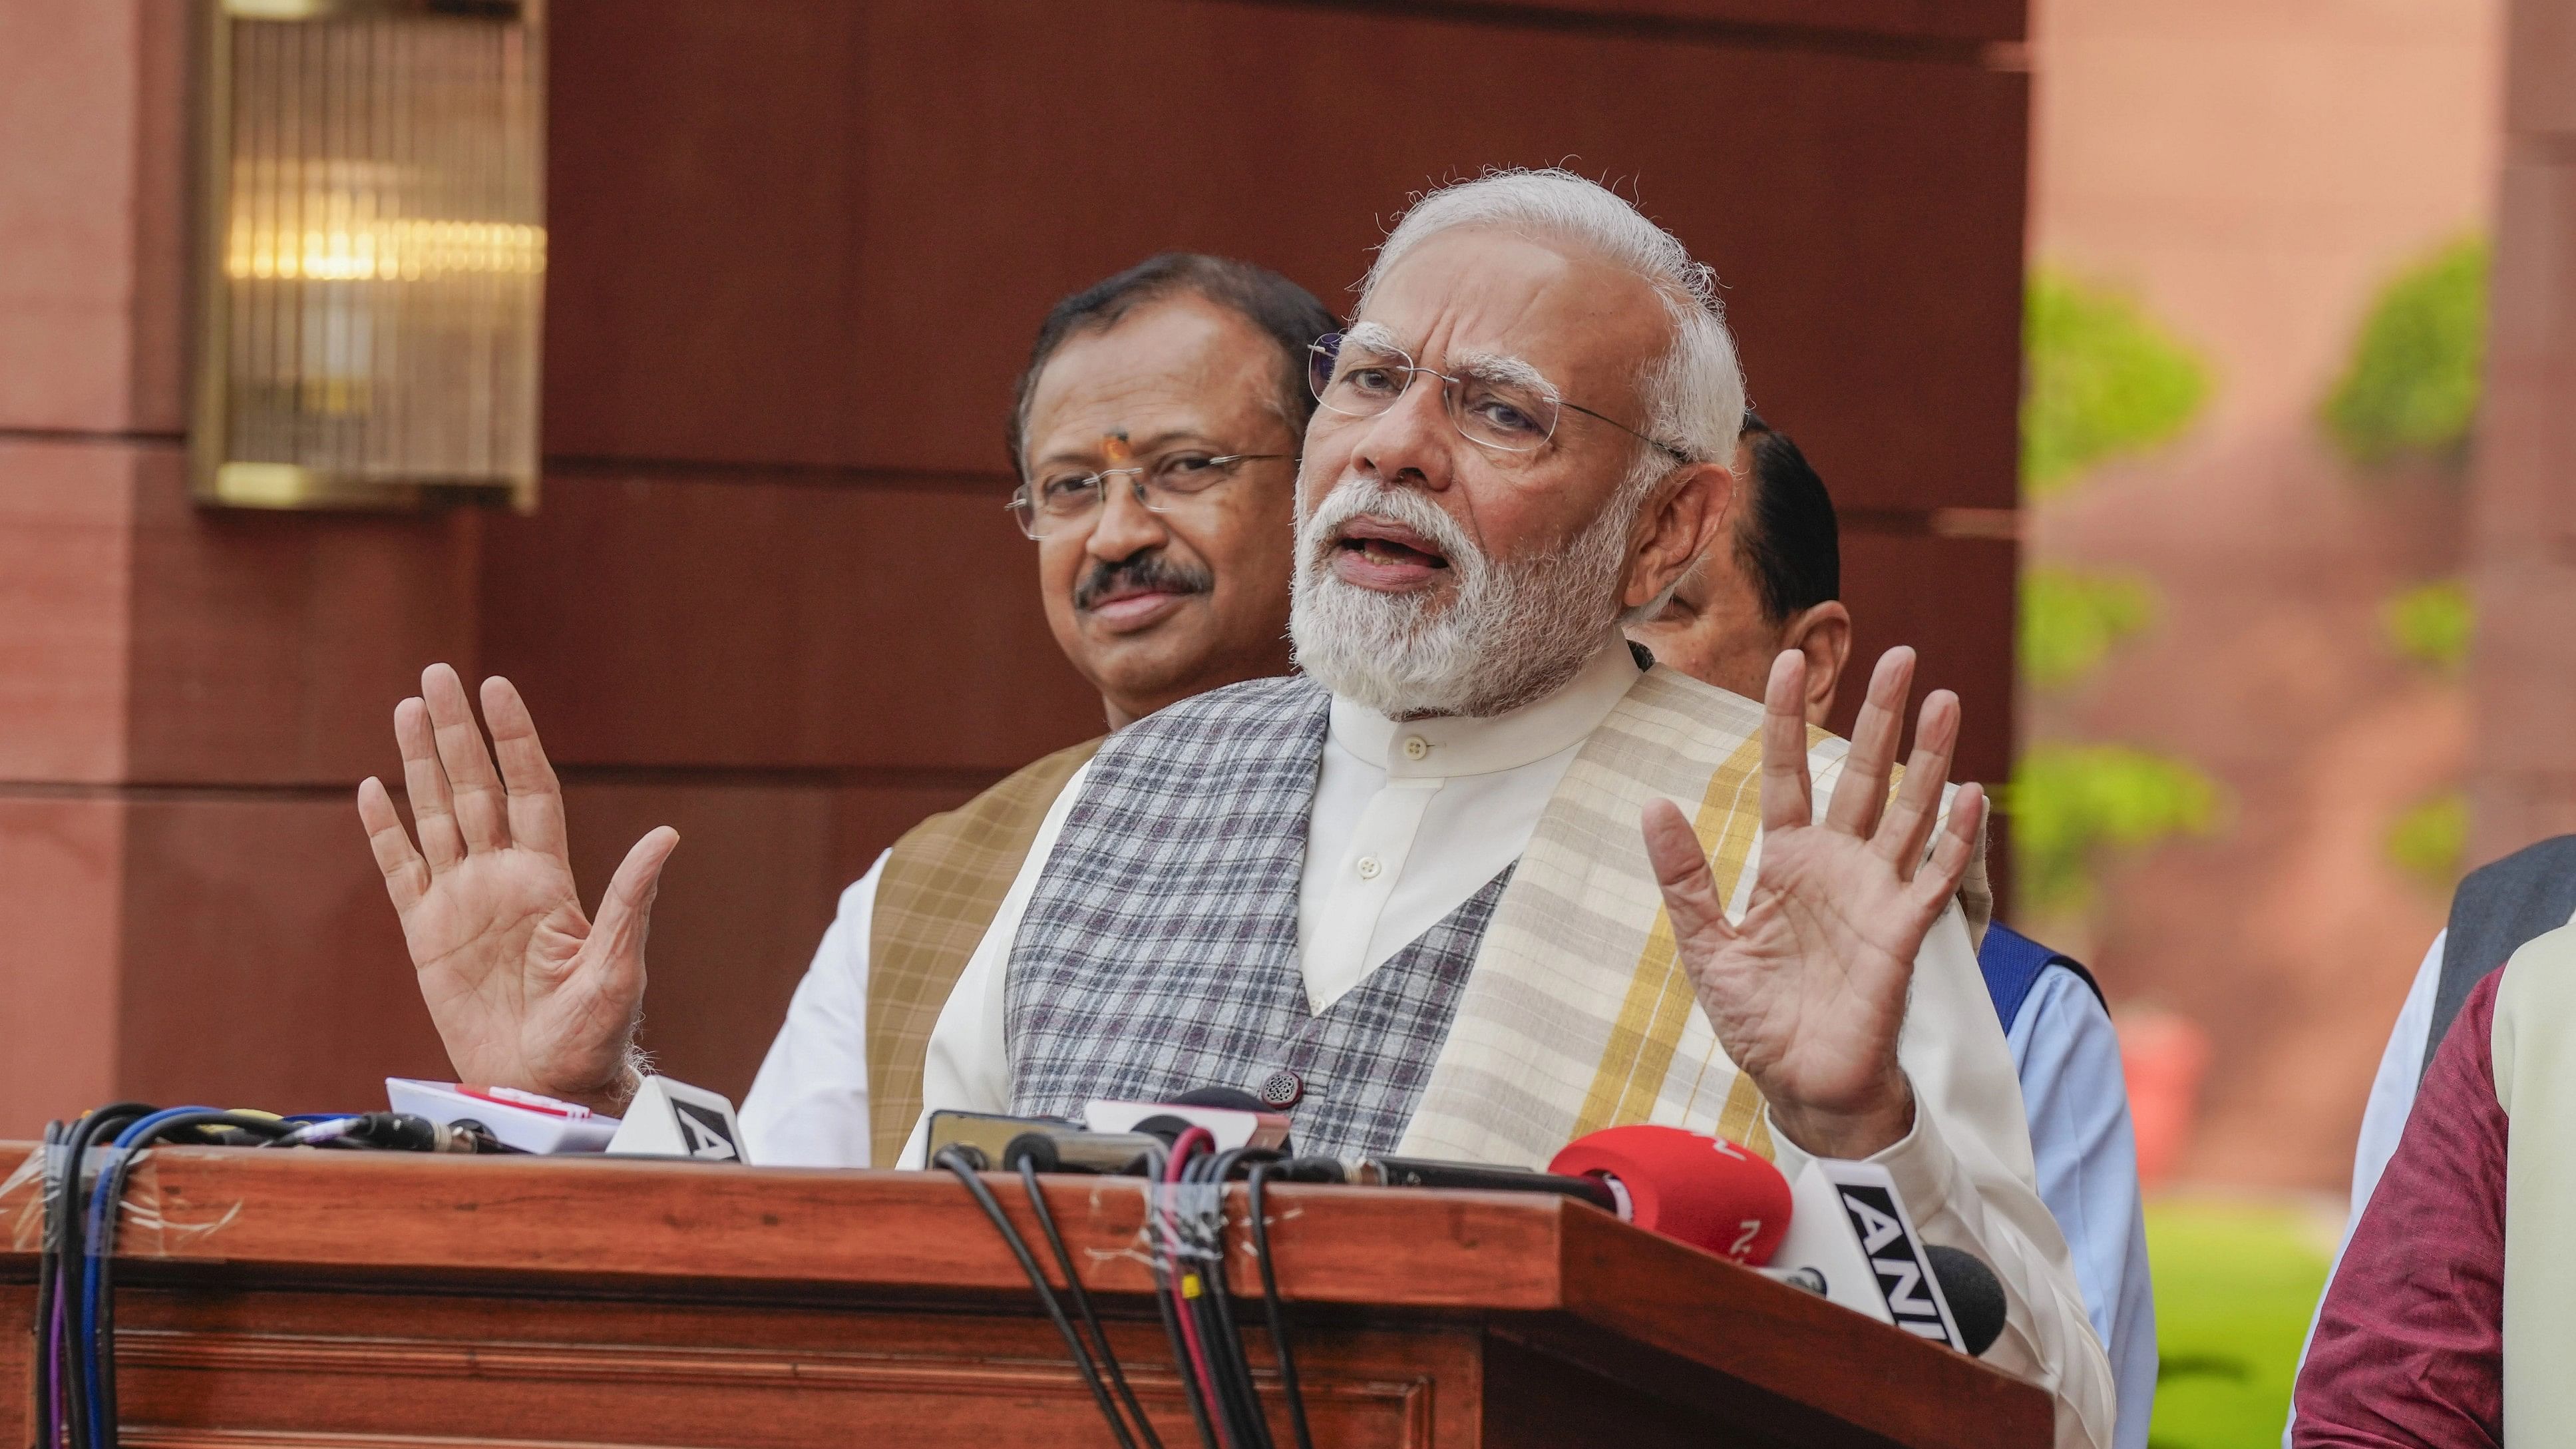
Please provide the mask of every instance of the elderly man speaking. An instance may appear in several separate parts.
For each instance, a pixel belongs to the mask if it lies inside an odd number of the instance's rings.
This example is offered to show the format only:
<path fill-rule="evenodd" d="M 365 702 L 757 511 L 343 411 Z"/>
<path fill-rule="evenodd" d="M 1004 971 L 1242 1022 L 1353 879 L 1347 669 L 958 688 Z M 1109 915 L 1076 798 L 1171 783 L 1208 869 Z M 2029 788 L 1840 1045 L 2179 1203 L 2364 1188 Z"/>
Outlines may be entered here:
<path fill-rule="evenodd" d="M 1800 656 L 1781 656 L 1762 705 L 1637 660 L 1619 625 L 1652 614 L 1723 529 L 1744 388 L 1707 268 L 1611 192 L 1563 172 L 1514 172 L 1449 188 L 1415 205 L 1382 247 L 1348 331 L 1318 341 L 1311 374 L 1320 405 L 1301 456 L 1291 633 L 1301 674 L 1231 685 L 1165 707 L 1112 736 L 1061 791 L 933 1027 L 923 1073 L 924 1108 L 1071 1114 L 1090 1098 L 1166 1099 L 1197 1086 L 1243 1086 L 1288 1109 L 1304 1150 L 1540 1164 L 1569 1139 L 1613 1122 L 1668 1122 L 1734 1139 L 1796 1171 L 1806 1154 L 1883 1162 L 1927 1235 L 1992 1263 L 2007 1293 L 2007 1330 L 1986 1357 L 2053 1392 L 2061 1445 L 2108 1444 L 2113 1391 L 2059 1235 L 2036 1191 L 2011 1058 L 1984 991 L 1957 888 L 1976 855 L 1985 801 L 1972 784 L 1943 799 L 1960 710 L 1948 693 L 1926 699 L 1902 787 L 1889 791 L 1913 667 L 1908 650 L 1882 658 L 1849 746 L 1804 724 Z"/>
<path fill-rule="evenodd" d="M 2061 1444 L 2108 1443 L 2112 1390 L 2058 1233 L 2036 1192 L 2011 1064 L 1953 895 L 1976 850 L 1984 800 L 1972 784 L 1941 809 L 1959 706 L 1946 692 L 1927 698 L 1903 787 L 1888 795 L 1913 661 L 1900 649 L 1881 661 L 1850 747 L 1805 726 L 1800 657 L 1780 658 L 1764 706 L 1636 660 L 1619 624 L 1653 612 L 1722 527 L 1744 390 L 1705 266 L 1607 190 L 1562 173 L 1505 173 L 1436 192 L 1411 210 L 1382 247 L 1351 327 L 1315 349 L 1316 414 L 1302 458 L 1292 635 L 1303 674 L 1231 686 L 1170 707 L 1112 738 L 1061 795 L 932 1033 L 923 1085 L 927 1108 L 1071 1114 L 1095 1096 L 1153 1100 L 1220 1083 L 1289 1103 L 1305 1149 L 1539 1164 L 1570 1138 L 1616 1121 L 1672 1122 L 1746 1142 L 1794 1171 L 1800 1154 L 1882 1160 L 1933 1238 L 1992 1262 L 2007 1287 L 2009 1327 L 1990 1357 L 2057 1393 Z M 1818 819 L 1817 782 L 1837 785 Z"/>

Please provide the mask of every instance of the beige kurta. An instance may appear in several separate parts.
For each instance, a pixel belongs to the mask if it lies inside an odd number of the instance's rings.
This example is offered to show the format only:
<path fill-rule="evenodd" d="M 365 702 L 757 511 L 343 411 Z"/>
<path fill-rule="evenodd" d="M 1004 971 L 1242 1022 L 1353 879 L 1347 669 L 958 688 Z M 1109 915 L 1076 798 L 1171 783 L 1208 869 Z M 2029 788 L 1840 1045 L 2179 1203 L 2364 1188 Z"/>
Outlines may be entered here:
<path fill-rule="evenodd" d="M 2516 1445 L 2559 1442 L 2576 1422 L 2576 1270 L 2576 924 L 2529 941 L 2510 959 L 2498 989 L 2492 1032 L 2492 1065 L 2497 1098 L 2509 1122 L 2504 1274 L 2503 1350 L 2505 1440 Z"/>

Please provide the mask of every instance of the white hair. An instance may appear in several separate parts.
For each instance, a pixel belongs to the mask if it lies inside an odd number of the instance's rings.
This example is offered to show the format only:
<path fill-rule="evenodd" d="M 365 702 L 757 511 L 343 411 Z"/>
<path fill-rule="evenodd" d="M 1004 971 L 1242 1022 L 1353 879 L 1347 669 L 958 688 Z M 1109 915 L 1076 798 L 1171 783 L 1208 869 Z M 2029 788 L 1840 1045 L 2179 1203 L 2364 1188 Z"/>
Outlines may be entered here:
<path fill-rule="evenodd" d="M 1297 565 L 1292 588 L 1291 635 L 1297 664 L 1335 693 L 1392 718 L 1425 715 L 1491 716 L 1514 709 L 1562 688 L 1610 636 L 1632 507 L 1607 508 L 1563 547 L 1516 560 L 1494 558 L 1481 550 L 1458 522 L 1417 490 L 1359 474 L 1346 480 L 1310 510 L 1300 501 Z M 1365 513 L 1397 522 L 1424 536 L 1457 573 L 1455 596 L 1436 601 L 1422 594 L 1382 593 L 1344 582 L 1332 571 L 1339 527 Z"/>
<path fill-rule="evenodd" d="M 1382 279 L 1404 256 L 1432 235 L 1466 225 L 1508 229 L 1536 241 L 1569 246 L 1629 271 L 1649 284 L 1662 299 L 1673 324 L 1672 346 L 1638 379 L 1646 416 L 1638 431 L 1680 449 L 1695 461 L 1725 463 L 1733 459 L 1746 405 L 1744 380 L 1710 267 L 1693 259 L 1681 241 L 1613 192 L 1568 170 L 1490 169 L 1477 179 L 1429 192 L 1411 207 L 1386 239 L 1361 287 L 1361 311 Z"/>

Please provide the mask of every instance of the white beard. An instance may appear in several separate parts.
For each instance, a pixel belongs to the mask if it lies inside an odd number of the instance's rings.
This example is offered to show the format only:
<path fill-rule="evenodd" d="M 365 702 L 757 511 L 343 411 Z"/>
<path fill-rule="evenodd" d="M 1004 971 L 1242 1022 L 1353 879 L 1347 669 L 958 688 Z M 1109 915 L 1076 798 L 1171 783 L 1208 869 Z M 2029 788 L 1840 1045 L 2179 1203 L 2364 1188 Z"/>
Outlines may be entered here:
<path fill-rule="evenodd" d="M 1418 492 L 1354 474 L 1332 490 L 1309 516 L 1300 507 L 1298 560 L 1292 595 L 1291 633 L 1297 665 L 1339 695 L 1394 719 L 1426 715 L 1493 716 L 1532 702 L 1565 685 L 1601 645 L 1620 613 L 1619 596 L 1628 534 L 1644 490 L 1623 488 L 1611 506 L 1562 548 L 1524 561 L 1497 561 L 1483 554 L 1451 517 Z M 1335 529 L 1362 513 L 1393 521 L 1419 534 L 1446 558 L 1457 582 L 1445 595 L 1382 592 L 1347 583 L 1333 571 Z"/>

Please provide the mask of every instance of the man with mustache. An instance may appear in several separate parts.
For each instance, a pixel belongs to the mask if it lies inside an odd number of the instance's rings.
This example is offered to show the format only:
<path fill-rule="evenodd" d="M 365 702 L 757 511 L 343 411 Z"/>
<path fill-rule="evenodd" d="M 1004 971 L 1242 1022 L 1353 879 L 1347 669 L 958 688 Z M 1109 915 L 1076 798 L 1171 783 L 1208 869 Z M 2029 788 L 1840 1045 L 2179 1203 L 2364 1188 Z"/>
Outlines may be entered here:
<path fill-rule="evenodd" d="M 1178 704 L 1114 738 L 1065 788 L 940 1016 L 925 1065 L 925 1107 L 1069 1115 L 1093 1097 L 1157 1100 L 1205 1085 L 1242 1086 L 1290 1113 L 1305 1150 L 1537 1164 L 1579 1133 L 1616 1121 L 1669 1121 L 1742 1141 L 1794 1173 L 1805 1154 L 1881 1160 L 1899 1180 L 1929 1235 L 1994 1263 L 2006 1287 L 2008 1330 L 1988 1357 L 2056 1393 L 2062 1444 L 2109 1444 L 2113 1390 L 2056 1228 L 2036 1194 L 2009 1054 L 1976 968 L 1971 923 L 1953 900 L 1975 857 L 1984 800 L 1973 784 L 1942 800 L 1958 705 L 1944 692 L 1927 699 L 1903 788 L 1887 793 L 1912 667 L 1908 650 L 1882 659 L 1852 744 L 1808 735 L 1802 655 L 1775 662 L 1763 706 L 1638 661 L 1618 631 L 1623 618 L 1650 618 L 1723 528 L 1743 387 L 1705 267 L 1616 196 L 1566 173 L 1504 173 L 1435 193 L 1411 210 L 1379 251 L 1351 328 L 1317 346 L 1318 411 L 1302 454 L 1292 633 L 1303 675 L 1233 686 Z M 1818 817 L 1816 775 L 1838 786 Z"/>
<path fill-rule="evenodd" d="M 2081 965 L 1992 921 L 1979 947 L 1979 965 L 2013 1058 L 2031 1138 L 2037 1186 L 2067 1241 L 2092 1324 L 2107 1350 L 2116 1380 L 2118 1449 L 2141 1449 L 2147 1443 L 2158 1363 L 2153 1302 L 2134 1143 L 2118 1040 L 2099 989 Z M 1743 694 L 1758 692 L 1769 665 L 1786 649 L 1805 656 L 1805 718 L 1820 727 L 1832 711 L 1851 640 L 1852 616 L 1841 600 L 1837 516 L 1825 485 L 1792 439 L 1748 412 L 1735 464 L 1737 489 L 1726 534 L 1658 615 L 1627 630 L 1662 662 L 1711 684 Z"/>
<path fill-rule="evenodd" d="M 2059 1236 L 2036 1192 L 2008 1054 L 1974 962 L 1973 922 L 1955 899 L 1977 856 L 1985 801 L 1975 784 L 1944 794 L 1959 705 L 1942 691 L 1926 699 L 1902 787 L 1889 788 L 1911 683 L 1910 650 L 1882 659 L 1850 745 L 1805 726 L 1802 657 L 1781 655 L 1761 705 L 1638 660 L 1618 630 L 1623 619 L 1650 617 L 1722 530 L 1744 390 L 1708 269 L 1616 195 L 1566 172 L 1510 172 L 1436 192 L 1411 209 L 1380 250 L 1349 332 L 1319 342 L 1310 375 L 1320 406 L 1300 459 L 1291 633 L 1303 674 L 1231 685 L 1170 705 L 1111 737 L 1059 792 L 935 1024 L 924 1068 L 924 1108 L 1068 1115 L 1094 1096 L 1159 1100 L 1202 1085 L 1244 1086 L 1290 1114 L 1303 1149 L 1344 1156 L 1393 1152 L 1527 1166 L 1600 1125 L 1647 1119 L 1725 1135 L 1797 1172 L 1808 1155 L 1876 1160 L 1897 1179 L 1925 1236 L 1991 1263 L 2006 1295 L 2006 1330 L 1985 1357 L 2055 1395 L 2061 1444 L 2107 1444 L 2113 1392 Z M 603 964 L 537 948 L 518 978 L 552 992 Z M 434 888 L 383 807 L 388 876 Z M 505 772 L 534 780 L 526 731 L 495 721 Z M 446 770 L 484 786 L 469 719 Z"/>
<path fill-rule="evenodd" d="M 1177 252 L 1156 257 L 1058 302 L 1037 335 L 1004 438 L 1020 483 L 1012 511 L 1035 545 L 1044 611 L 1067 660 L 1099 691 L 1113 731 L 1193 693 L 1284 670 L 1294 456 L 1314 400 L 1303 379 L 1306 345 L 1334 324 L 1329 310 L 1289 279 L 1242 262 Z M 524 704 L 507 680 L 486 680 L 482 696 L 502 767 L 496 780 L 456 673 L 439 664 L 395 716 L 422 848 L 414 852 L 380 784 L 362 785 L 359 802 L 436 1022 L 462 1079 L 516 1085 L 617 1112 L 640 1078 L 633 1042 L 644 990 L 644 924 L 674 833 L 656 830 L 634 848 L 590 922 L 581 912 L 565 853 L 561 803 Z M 962 807 L 918 825 L 845 893 L 741 1113 L 749 1156 L 769 1165 L 863 1166 L 891 1162 L 918 1112 L 921 1053 L 934 1017 L 1062 784 L 1101 744 L 1096 738 L 1033 763 Z"/>

